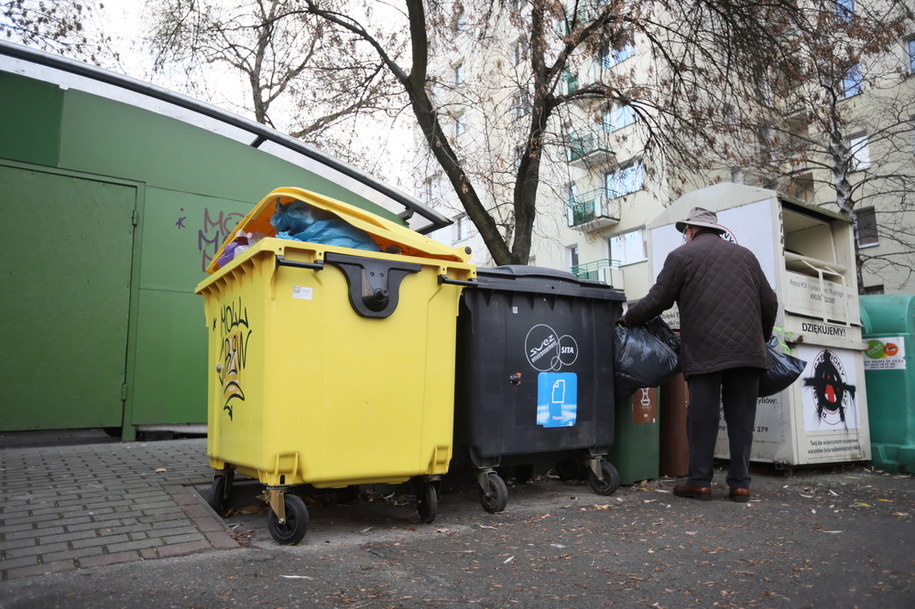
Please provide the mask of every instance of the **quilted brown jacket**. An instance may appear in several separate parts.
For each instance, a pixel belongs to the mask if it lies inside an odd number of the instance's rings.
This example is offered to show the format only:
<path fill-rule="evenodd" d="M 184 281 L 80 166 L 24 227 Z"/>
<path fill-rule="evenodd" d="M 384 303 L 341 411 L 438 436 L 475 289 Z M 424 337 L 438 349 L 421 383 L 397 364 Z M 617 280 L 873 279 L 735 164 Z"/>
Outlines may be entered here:
<path fill-rule="evenodd" d="M 766 342 L 772 331 L 777 313 L 777 297 L 768 282 L 754 254 L 746 248 L 724 240 L 714 233 L 700 232 L 690 241 L 669 254 L 655 284 L 645 297 L 630 307 L 623 318 L 628 325 L 642 324 L 677 303 L 680 311 L 681 337 L 681 363 L 685 377 L 739 367 L 768 368 L 770 364 Z"/>

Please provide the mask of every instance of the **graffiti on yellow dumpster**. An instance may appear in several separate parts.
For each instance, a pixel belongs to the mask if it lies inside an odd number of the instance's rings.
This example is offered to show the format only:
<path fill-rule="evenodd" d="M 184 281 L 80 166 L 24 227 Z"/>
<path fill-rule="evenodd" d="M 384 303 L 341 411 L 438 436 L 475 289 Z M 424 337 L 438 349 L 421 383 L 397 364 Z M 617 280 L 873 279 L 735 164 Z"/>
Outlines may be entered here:
<path fill-rule="evenodd" d="M 222 308 L 221 323 L 222 349 L 220 356 L 221 367 L 218 369 L 223 393 L 223 410 L 227 413 L 230 420 L 234 419 L 235 407 L 245 401 L 244 382 L 244 372 L 247 360 L 247 347 L 252 331 L 248 323 L 247 312 L 240 298 L 237 302 L 226 305 Z"/>

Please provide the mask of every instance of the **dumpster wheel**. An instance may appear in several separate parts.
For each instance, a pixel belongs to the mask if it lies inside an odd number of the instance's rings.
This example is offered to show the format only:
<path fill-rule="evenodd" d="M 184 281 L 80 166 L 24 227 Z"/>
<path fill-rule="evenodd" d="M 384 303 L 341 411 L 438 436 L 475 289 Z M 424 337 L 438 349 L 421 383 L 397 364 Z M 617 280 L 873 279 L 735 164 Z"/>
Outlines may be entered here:
<path fill-rule="evenodd" d="M 208 505 L 221 517 L 225 515 L 226 505 L 232 488 L 234 470 L 226 469 L 216 473 L 212 482 L 207 500 Z"/>
<path fill-rule="evenodd" d="M 620 482 L 620 476 L 615 466 L 601 458 L 599 463 L 602 480 L 599 480 L 596 474 L 589 467 L 588 476 L 588 480 L 593 491 L 597 494 L 607 496 L 612 494 L 618 489 Z"/>
<path fill-rule="evenodd" d="M 507 486 L 501 477 L 495 471 L 491 471 L 480 476 L 480 503 L 484 510 L 489 513 L 496 513 L 504 510 L 507 504 L 508 498 Z"/>
<path fill-rule="evenodd" d="M 293 494 L 284 492 L 282 498 L 285 515 L 284 522 L 280 523 L 280 519 L 272 507 L 268 512 L 268 528 L 271 535 L 276 542 L 286 545 L 291 545 L 300 542 L 306 534 L 308 526 L 308 511 L 304 501 L 299 497 Z"/>
<path fill-rule="evenodd" d="M 420 521 L 427 524 L 433 522 L 437 514 L 437 501 L 438 503 L 436 484 L 435 482 L 423 482 L 417 494 L 417 510 L 419 515 Z"/>

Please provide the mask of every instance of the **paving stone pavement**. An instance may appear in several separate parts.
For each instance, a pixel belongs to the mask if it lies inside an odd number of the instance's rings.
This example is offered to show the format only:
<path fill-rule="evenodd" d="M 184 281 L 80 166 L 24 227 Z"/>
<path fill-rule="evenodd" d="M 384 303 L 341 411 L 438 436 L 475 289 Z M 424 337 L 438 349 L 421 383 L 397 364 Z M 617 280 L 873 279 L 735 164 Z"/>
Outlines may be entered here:
<path fill-rule="evenodd" d="M 205 438 L 175 440 L 44 447 L 0 448 L 0 581 L 72 569 L 191 554 L 214 549 L 231 549 L 240 547 L 194 487 L 205 487 L 213 476 L 205 452 Z"/>

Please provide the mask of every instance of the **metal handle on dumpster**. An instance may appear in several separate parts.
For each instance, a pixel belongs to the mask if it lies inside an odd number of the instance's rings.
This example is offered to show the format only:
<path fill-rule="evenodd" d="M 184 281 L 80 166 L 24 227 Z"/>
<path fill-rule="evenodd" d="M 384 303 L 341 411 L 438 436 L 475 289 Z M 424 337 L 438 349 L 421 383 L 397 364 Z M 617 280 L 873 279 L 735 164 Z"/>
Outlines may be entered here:
<path fill-rule="evenodd" d="M 419 264 L 396 260 L 358 256 L 327 251 L 325 255 L 325 262 L 338 268 L 345 276 L 349 289 L 349 299 L 353 310 L 362 317 L 383 319 L 388 317 L 397 309 L 401 283 L 407 275 L 420 272 L 423 267 Z"/>
<path fill-rule="evenodd" d="M 460 280 L 448 278 L 446 274 L 439 274 L 438 277 L 438 282 L 441 284 L 457 285 L 467 287 L 476 287 L 479 285 L 476 281 L 470 280 Z"/>
<path fill-rule="evenodd" d="M 276 264 L 279 266 L 284 266 L 315 270 L 324 270 L 324 262 L 320 261 L 312 263 L 288 260 L 281 255 L 276 255 Z"/>

